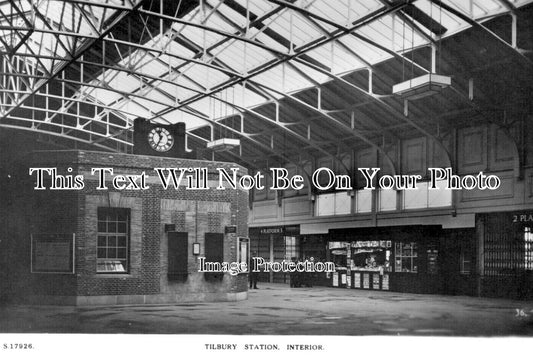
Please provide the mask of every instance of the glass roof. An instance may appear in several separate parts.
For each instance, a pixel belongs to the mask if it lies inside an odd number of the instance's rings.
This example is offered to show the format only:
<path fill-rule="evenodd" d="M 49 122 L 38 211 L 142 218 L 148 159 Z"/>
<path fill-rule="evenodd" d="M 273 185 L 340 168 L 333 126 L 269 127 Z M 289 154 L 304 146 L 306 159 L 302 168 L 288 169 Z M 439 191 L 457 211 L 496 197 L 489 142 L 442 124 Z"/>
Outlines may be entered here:
<path fill-rule="evenodd" d="M 270 100 L 268 95 L 260 95 L 249 85 L 244 87 L 241 81 L 225 90 L 215 91 L 220 87 L 244 77 L 274 90 L 267 92 L 278 100 L 284 96 L 280 93 L 292 94 L 319 83 L 330 81 L 332 77 L 302 63 L 291 60 L 281 62 L 282 58 L 338 30 L 331 22 L 347 28 L 355 21 L 383 7 L 382 1 L 352 1 L 298 0 L 293 5 L 306 11 L 302 12 L 286 7 L 270 15 L 278 5 L 272 2 L 238 0 L 234 1 L 248 12 L 248 18 L 262 18 L 260 26 L 252 26 L 244 13 L 216 0 L 207 0 L 183 18 L 184 22 L 174 23 L 167 31 L 156 36 L 144 46 L 164 50 L 162 55 L 142 49 L 137 50 L 118 65 L 138 68 L 140 77 L 144 73 L 167 81 L 154 80 L 150 85 L 129 75 L 112 70 L 106 71 L 105 76 L 114 78 L 108 85 L 114 88 L 127 88 L 131 92 L 142 92 L 145 99 L 132 98 L 127 108 L 134 110 L 127 116 L 151 118 L 164 111 L 166 106 L 175 107 L 180 113 L 163 114 L 157 118 L 168 122 L 186 121 L 189 129 L 204 125 L 207 120 L 216 120 L 239 111 L 237 107 L 252 107 Z M 319 64 L 331 74 L 339 76 L 389 59 L 393 56 L 370 43 L 376 43 L 400 54 L 417 47 L 429 45 L 429 38 L 439 40 L 436 35 L 414 19 L 407 19 L 392 12 L 357 29 L 355 33 L 370 40 L 366 42 L 348 33 L 306 52 L 304 61 Z M 438 5 L 427 0 L 419 0 L 414 3 L 416 8 L 447 29 L 445 37 L 470 26 L 465 21 L 441 9 Z M 507 10 L 501 1 L 494 0 L 473 0 L 471 8 L 466 1 L 449 0 L 444 3 L 481 19 Z M 106 97 L 105 102 L 113 107 L 123 105 L 124 96 L 103 94 L 104 89 L 87 89 L 93 96 Z M 281 61 L 264 71 L 260 68 L 275 61 Z M 510 1 L 517 7 L 530 1 Z M 189 107 L 202 115 L 190 115 Z M 213 97 L 208 100 L 202 92 Z M 225 33 L 236 36 L 228 39 Z M 191 104 L 179 105 L 190 100 Z M 204 29 L 191 24 L 203 25 Z M 96 81 L 104 79 L 102 74 Z M 310 13 L 319 16 L 311 18 Z M 183 42 L 191 44 L 186 47 Z"/>
<path fill-rule="evenodd" d="M 104 0 L 96 1 L 18 1 L 0 3 L 0 49 L 5 52 L 11 50 L 26 58 L 25 63 L 37 79 L 46 73 L 54 75 L 66 65 L 74 54 L 93 40 L 102 40 L 120 52 L 119 61 L 105 65 L 88 80 L 82 80 L 73 96 L 94 103 L 100 103 L 130 123 L 136 116 L 162 122 L 185 121 L 189 130 L 257 106 L 332 80 L 339 76 L 374 65 L 385 60 L 439 40 L 434 27 L 445 27 L 444 38 L 471 26 L 467 21 L 443 9 L 438 1 L 416 0 L 409 11 L 396 11 L 389 3 L 378 0 L 298 0 L 294 1 L 200 0 L 197 6 L 180 17 L 142 7 L 137 10 L 140 18 L 161 25 L 138 29 L 147 41 L 132 43 L 107 36 L 104 29 L 120 14 L 141 3 L 137 1 Z M 518 7 L 528 4 L 533 0 L 442 0 L 444 4 L 479 22 L 508 11 L 509 6 Z"/>

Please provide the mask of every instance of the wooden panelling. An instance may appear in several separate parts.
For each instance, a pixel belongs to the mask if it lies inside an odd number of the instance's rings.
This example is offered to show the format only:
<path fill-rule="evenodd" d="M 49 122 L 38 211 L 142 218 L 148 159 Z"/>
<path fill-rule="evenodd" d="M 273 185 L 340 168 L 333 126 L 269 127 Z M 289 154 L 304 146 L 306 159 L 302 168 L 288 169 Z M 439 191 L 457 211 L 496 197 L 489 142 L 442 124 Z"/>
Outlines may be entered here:
<path fill-rule="evenodd" d="M 356 153 L 355 167 L 356 175 L 355 173 L 356 180 L 355 184 L 357 188 L 362 188 L 365 184 L 365 180 L 362 175 L 357 169 L 360 168 L 370 168 L 377 167 L 377 153 L 375 149 L 369 148 L 370 149 L 361 150 Z"/>
<path fill-rule="evenodd" d="M 211 262 L 218 262 L 222 263 L 224 260 L 224 234 L 220 233 L 205 233 L 205 257 L 206 261 Z M 217 273 L 210 272 L 204 274 L 205 279 L 209 281 L 217 281 L 222 280 L 223 276 L 223 272 Z"/>
<path fill-rule="evenodd" d="M 395 173 L 388 160 L 386 157 L 383 157 L 383 154 L 380 153 L 380 162 L 379 166 L 381 169 L 380 173 L 383 175 L 384 174 L 392 175 L 395 174 Z M 392 162 L 396 164 L 398 157 L 398 145 L 394 144 L 396 145 L 388 146 L 386 150 L 387 155 L 392 161 Z"/>
<path fill-rule="evenodd" d="M 328 157 L 323 157 L 325 158 L 320 158 L 316 160 L 316 169 L 323 168 L 328 168 L 334 170 L 332 158 Z M 319 180 L 320 184 L 324 186 L 328 184 L 329 180 L 328 176 L 324 173 L 319 174 Z"/>
<path fill-rule="evenodd" d="M 277 204 L 274 200 L 270 201 L 257 202 L 254 202 L 252 211 L 254 220 L 258 220 L 273 219 L 278 218 L 278 208 Z"/>
<path fill-rule="evenodd" d="M 507 135 L 503 130 L 499 128 L 494 125 L 492 125 L 490 129 L 490 133 L 489 156 L 490 157 L 489 164 L 491 170 L 512 169 L 515 156 L 515 144 Z"/>
<path fill-rule="evenodd" d="M 267 189 L 269 182 L 269 175 L 263 171 L 261 172 L 265 177 L 264 181 L 265 189 L 254 189 L 253 193 L 254 195 L 254 201 L 259 201 L 268 199 L 267 198 L 267 193 L 268 189 Z"/>
<path fill-rule="evenodd" d="M 486 170 L 487 166 L 487 132 L 486 127 L 474 127 L 462 129 L 458 132 L 458 165 L 459 173 L 469 173 L 479 171 Z"/>
<path fill-rule="evenodd" d="M 168 276 L 169 280 L 186 280 L 188 272 L 187 268 L 188 266 L 188 232 L 180 232 L 172 231 L 168 233 Z"/>
<path fill-rule="evenodd" d="M 499 188 L 495 190 L 491 190 L 487 189 L 483 190 L 476 189 L 468 190 L 464 189 L 460 191 L 461 193 L 461 201 L 465 202 L 478 200 L 511 198 L 514 196 L 515 188 L 515 179 L 511 176 L 497 176 L 500 178 L 501 184 Z"/>
<path fill-rule="evenodd" d="M 290 164 L 285 167 L 287 169 L 289 178 L 295 176 L 293 175 L 299 174 L 297 166 L 293 164 Z M 282 192 L 284 197 L 291 197 L 299 194 L 299 191 L 297 190 L 291 189 L 287 189 L 283 191 Z"/>
<path fill-rule="evenodd" d="M 428 163 L 428 167 L 440 167 L 444 168 L 447 167 L 451 167 L 451 163 L 448 154 L 442 146 L 434 140 L 428 140 L 428 148 L 429 152 L 428 156 L 430 160 Z"/>
<path fill-rule="evenodd" d="M 303 216 L 301 217 L 307 216 L 311 216 L 311 209 L 312 205 L 310 201 L 307 196 L 303 196 L 299 197 L 296 197 L 288 199 L 284 199 L 282 207 L 283 211 L 283 216 L 286 217 Z"/>
<path fill-rule="evenodd" d="M 427 175 L 427 167 L 426 144 L 426 139 L 423 137 L 402 141 L 402 174 L 419 174 L 423 176 Z"/>
<path fill-rule="evenodd" d="M 348 168 L 348 172 L 345 171 L 344 167 L 343 167 L 338 170 L 340 174 L 346 174 L 353 175 L 354 170 L 352 156 L 350 153 L 347 153 L 341 156 L 341 161 L 346 168 Z"/>

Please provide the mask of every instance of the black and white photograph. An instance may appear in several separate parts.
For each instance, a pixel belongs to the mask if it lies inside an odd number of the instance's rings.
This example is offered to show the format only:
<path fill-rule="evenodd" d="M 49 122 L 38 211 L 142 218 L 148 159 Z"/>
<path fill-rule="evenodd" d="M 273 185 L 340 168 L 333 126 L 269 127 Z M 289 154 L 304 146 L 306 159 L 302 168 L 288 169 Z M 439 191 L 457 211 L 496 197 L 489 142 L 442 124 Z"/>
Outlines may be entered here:
<path fill-rule="evenodd" d="M 0 0 L 0 355 L 85 355 L 126 353 L 226 355 L 247 354 L 371 354 L 418 355 L 527 353 L 533 346 L 533 0 Z"/>

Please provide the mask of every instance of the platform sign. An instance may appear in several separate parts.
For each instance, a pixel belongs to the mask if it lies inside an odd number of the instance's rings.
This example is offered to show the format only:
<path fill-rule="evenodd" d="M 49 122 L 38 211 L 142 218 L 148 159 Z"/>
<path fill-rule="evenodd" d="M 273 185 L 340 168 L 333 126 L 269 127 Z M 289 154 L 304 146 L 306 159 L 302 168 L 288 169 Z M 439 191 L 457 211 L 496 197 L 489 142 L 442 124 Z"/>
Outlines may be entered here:
<path fill-rule="evenodd" d="M 74 234 L 31 234 L 31 273 L 74 273 Z"/>

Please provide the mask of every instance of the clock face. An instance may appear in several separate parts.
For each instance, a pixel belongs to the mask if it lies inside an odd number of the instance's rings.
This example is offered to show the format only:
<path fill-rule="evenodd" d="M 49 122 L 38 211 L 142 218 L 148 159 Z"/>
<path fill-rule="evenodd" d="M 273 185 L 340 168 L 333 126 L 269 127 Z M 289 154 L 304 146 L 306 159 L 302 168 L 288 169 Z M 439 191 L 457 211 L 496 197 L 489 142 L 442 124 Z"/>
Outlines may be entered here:
<path fill-rule="evenodd" d="M 149 132 L 148 137 L 148 141 L 151 147 L 155 150 L 159 152 L 165 152 L 171 149 L 174 143 L 174 138 L 166 128 L 160 127 L 155 127 Z"/>

